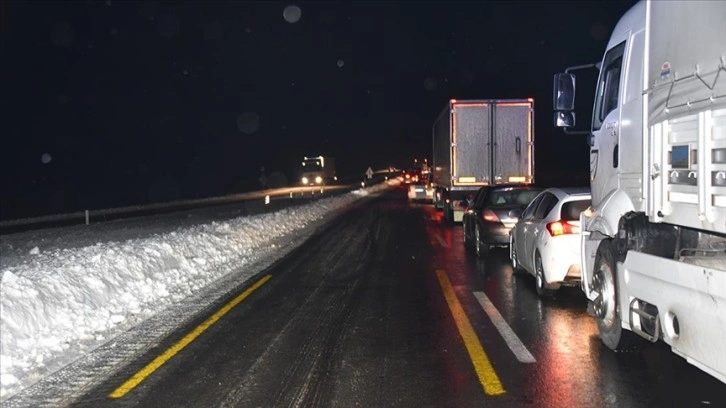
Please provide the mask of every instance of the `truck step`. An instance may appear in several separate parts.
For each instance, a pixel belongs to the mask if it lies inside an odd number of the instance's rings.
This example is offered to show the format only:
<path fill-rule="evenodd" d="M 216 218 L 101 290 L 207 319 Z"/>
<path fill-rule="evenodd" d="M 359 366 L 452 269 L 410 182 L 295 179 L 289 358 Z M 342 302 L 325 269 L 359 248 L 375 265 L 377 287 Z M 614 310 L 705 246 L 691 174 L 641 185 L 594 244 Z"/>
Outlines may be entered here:
<path fill-rule="evenodd" d="M 657 342 L 659 340 L 661 331 L 657 308 L 653 307 L 649 308 L 647 303 L 634 298 L 630 303 L 630 328 L 633 332 L 653 343 Z M 639 316 L 639 325 L 634 324 L 635 319 L 634 318 L 635 314 Z M 648 310 L 649 309 L 654 310 L 654 313 Z"/>

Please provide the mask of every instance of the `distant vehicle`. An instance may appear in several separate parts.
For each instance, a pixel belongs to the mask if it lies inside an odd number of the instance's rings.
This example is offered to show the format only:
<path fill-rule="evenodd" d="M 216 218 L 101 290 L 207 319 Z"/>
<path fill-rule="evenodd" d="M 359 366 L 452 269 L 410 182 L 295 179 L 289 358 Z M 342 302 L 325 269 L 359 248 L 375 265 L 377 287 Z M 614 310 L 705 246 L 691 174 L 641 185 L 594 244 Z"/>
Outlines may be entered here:
<path fill-rule="evenodd" d="M 482 186 L 509 183 L 532 184 L 534 179 L 534 99 L 515 99 L 513 100 L 451 100 L 436 119 L 433 125 L 433 164 L 432 168 L 434 191 L 433 201 L 436 208 L 443 210 L 445 221 L 461 222 L 465 210 L 461 203 L 468 195 L 474 193 Z"/>
<path fill-rule="evenodd" d="M 414 168 L 404 171 L 402 175 L 404 184 L 411 184 L 418 183 L 421 175 L 420 171 Z"/>
<path fill-rule="evenodd" d="M 464 244 L 466 249 L 473 249 L 479 258 L 484 258 L 492 247 L 507 247 L 510 242 L 510 231 L 518 221 L 520 215 L 526 207 L 544 189 L 531 186 L 521 185 L 497 185 L 481 187 L 471 199 L 462 220 Z"/>
<path fill-rule="evenodd" d="M 535 276 L 537 294 L 544 297 L 551 296 L 563 285 L 572 286 L 579 285 L 581 276 L 580 223 L 580 213 L 586 210 L 591 204 L 590 187 L 578 188 L 549 188 L 542 192 L 528 205 L 511 231 L 510 242 L 510 258 L 515 272 L 523 270 Z"/>
<path fill-rule="evenodd" d="M 301 183 L 304 185 L 317 185 L 321 186 L 333 183 L 337 178 L 335 168 L 335 162 L 332 157 L 317 156 L 315 157 L 304 157 L 301 166 L 302 173 L 301 178 Z"/>
<path fill-rule="evenodd" d="M 726 1 L 652 1 L 638 2 L 621 18 L 613 30 L 600 63 L 591 127 L 587 132 L 590 145 L 592 208 L 582 213 L 582 289 L 589 301 L 588 307 L 595 316 L 601 340 L 609 349 L 620 350 L 662 340 L 678 355 L 726 384 L 726 112 Z M 572 72 L 584 66 L 574 66 L 555 76 L 554 102 L 556 126 L 570 128 L 575 126 L 575 78 Z"/>
<path fill-rule="evenodd" d="M 433 200 L 433 189 L 432 184 L 430 181 L 430 173 L 424 171 L 419 177 L 417 183 L 412 183 L 408 185 L 408 197 L 409 201 L 424 201 L 429 202 Z"/>

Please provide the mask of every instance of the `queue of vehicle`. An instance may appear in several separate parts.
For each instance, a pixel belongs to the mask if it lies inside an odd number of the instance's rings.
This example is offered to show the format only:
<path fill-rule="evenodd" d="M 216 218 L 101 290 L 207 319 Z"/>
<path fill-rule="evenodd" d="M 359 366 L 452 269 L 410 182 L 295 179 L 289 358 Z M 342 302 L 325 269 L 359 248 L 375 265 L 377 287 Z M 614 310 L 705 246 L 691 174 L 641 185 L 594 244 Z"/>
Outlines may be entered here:
<path fill-rule="evenodd" d="M 677 355 L 726 384 L 726 216 L 726 40 L 726 2 L 672 2 L 645 0 L 632 7 L 617 23 L 600 63 L 572 67 L 554 77 L 555 125 L 574 133 L 575 70 L 594 67 L 600 70 L 590 129 L 590 186 L 581 188 L 537 187 L 534 182 L 532 115 L 523 116 L 527 126 L 510 127 L 505 140 L 497 136 L 496 100 L 451 101 L 434 123 L 433 204 L 448 222 L 461 223 L 465 250 L 485 258 L 492 247 L 508 247 L 513 271 L 533 275 L 538 295 L 551 298 L 562 285 L 579 286 L 588 300 L 588 311 L 595 317 L 602 342 L 613 350 L 637 348 L 648 342 L 665 341 Z M 509 162 L 522 174 L 499 175 L 500 164 Z M 513 148 L 503 150 L 495 146 L 512 143 Z"/>

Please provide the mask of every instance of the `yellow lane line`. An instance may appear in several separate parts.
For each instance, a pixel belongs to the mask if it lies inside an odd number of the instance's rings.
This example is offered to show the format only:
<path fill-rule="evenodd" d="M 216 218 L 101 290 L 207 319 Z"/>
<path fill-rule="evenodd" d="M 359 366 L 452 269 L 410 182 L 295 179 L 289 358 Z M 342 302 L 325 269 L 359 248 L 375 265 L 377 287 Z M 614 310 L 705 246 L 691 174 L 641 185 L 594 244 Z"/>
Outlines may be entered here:
<path fill-rule="evenodd" d="M 111 393 L 108 397 L 115 398 L 121 398 L 129 392 L 175 355 L 188 345 L 227 313 L 270 279 L 272 275 L 266 275 L 231 301 L 224 306 L 176 343 L 169 348 L 129 379 Z"/>
<path fill-rule="evenodd" d="M 483 387 L 484 391 L 487 395 L 501 395 L 506 393 L 502 385 L 469 320 L 461 305 L 447 276 L 444 270 L 438 269 L 436 272 L 445 297 L 460 334 L 464 342 L 480 382 Z"/>

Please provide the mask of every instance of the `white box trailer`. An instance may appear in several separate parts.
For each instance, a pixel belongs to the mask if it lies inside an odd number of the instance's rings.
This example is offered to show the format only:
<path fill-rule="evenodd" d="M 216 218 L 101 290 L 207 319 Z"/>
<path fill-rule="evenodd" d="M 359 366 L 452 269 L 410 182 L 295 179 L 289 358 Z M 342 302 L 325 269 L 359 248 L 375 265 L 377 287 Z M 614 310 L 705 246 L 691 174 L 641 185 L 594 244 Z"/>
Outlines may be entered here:
<path fill-rule="evenodd" d="M 582 214 L 582 288 L 596 317 L 601 338 L 608 347 L 616 350 L 634 346 L 646 339 L 652 342 L 662 340 L 687 361 L 724 382 L 726 376 L 726 1 L 652 1 L 648 0 L 637 4 L 622 17 L 613 32 L 601 63 L 590 140 L 592 208 Z M 555 119 L 559 127 L 574 127 L 574 75 L 567 73 L 555 75 Z"/>
<path fill-rule="evenodd" d="M 508 183 L 524 183 L 529 184 L 534 182 L 534 99 L 510 99 L 504 100 L 490 99 L 488 100 L 450 100 L 435 121 L 433 125 L 433 159 L 432 180 L 434 187 L 433 201 L 436 207 L 443 209 L 445 219 L 456 222 L 462 221 L 464 209 L 460 202 L 484 185 Z"/>

